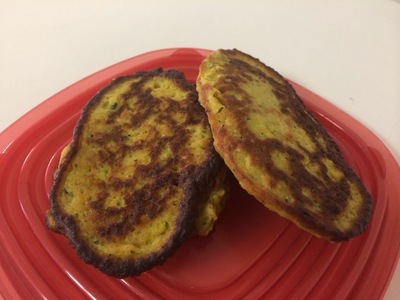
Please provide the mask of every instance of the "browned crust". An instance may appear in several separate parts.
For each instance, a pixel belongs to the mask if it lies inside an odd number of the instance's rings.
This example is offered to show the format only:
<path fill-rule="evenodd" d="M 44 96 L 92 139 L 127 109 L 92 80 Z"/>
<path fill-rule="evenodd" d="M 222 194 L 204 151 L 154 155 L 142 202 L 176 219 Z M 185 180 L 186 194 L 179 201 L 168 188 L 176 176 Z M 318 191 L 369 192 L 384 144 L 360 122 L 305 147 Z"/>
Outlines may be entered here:
<path fill-rule="evenodd" d="M 64 213 L 58 202 L 58 194 L 63 184 L 68 165 L 79 149 L 79 140 L 82 131 L 92 110 L 102 98 L 107 91 L 120 82 L 134 78 L 144 78 L 158 76 L 164 76 L 173 79 L 178 88 L 190 92 L 190 100 L 193 104 L 192 110 L 197 110 L 196 114 L 202 114 L 205 126 L 208 126 L 204 111 L 197 101 L 197 94 L 193 85 L 188 83 L 181 72 L 173 70 L 164 71 L 160 68 L 147 72 L 139 72 L 132 75 L 121 77 L 114 80 L 90 100 L 84 108 L 74 131 L 70 149 L 54 174 L 54 183 L 49 195 L 50 201 L 50 210 L 55 222 L 56 227 L 48 223 L 49 228 L 64 234 L 77 253 L 85 262 L 93 265 L 108 275 L 120 278 L 138 275 L 156 265 L 163 263 L 192 233 L 199 203 L 205 199 L 213 186 L 215 177 L 223 164 L 219 156 L 213 148 L 212 143 L 205 149 L 208 159 L 198 166 L 192 166 L 180 173 L 176 183 L 183 188 L 185 197 L 179 203 L 179 215 L 175 224 L 176 230 L 171 238 L 158 252 L 152 253 L 139 260 L 130 260 L 106 257 L 101 256 L 88 245 L 78 227 L 74 218 Z"/>
<path fill-rule="evenodd" d="M 372 208 L 372 200 L 367 190 L 353 170 L 346 164 L 337 145 L 323 127 L 306 107 L 291 85 L 280 74 L 257 59 L 238 50 L 218 50 L 228 62 L 221 62 L 220 67 L 225 76 L 216 83 L 220 92 L 224 107 L 229 113 L 230 118 L 237 120 L 237 124 L 246 124 L 245 119 L 249 112 L 246 105 L 251 106 L 251 98 L 237 85 L 253 79 L 247 75 L 255 74 L 271 85 L 276 96 L 279 100 L 284 113 L 294 118 L 295 122 L 304 129 L 317 145 L 316 137 L 322 138 L 326 145 L 326 149 L 319 149 L 314 153 L 309 153 L 311 159 L 317 162 L 324 157 L 329 157 L 344 174 L 344 179 L 337 183 L 333 183 L 327 178 L 322 179 L 330 183 L 327 188 L 320 188 L 325 185 L 317 178 L 306 173 L 301 162 L 301 154 L 283 144 L 278 138 L 261 140 L 256 137 L 244 126 L 235 129 L 240 139 L 235 140 L 230 138 L 230 129 L 216 122 L 210 121 L 216 148 L 243 187 L 267 207 L 290 219 L 300 227 L 316 235 L 335 242 L 347 240 L 362 233 L 365 229 L 370 219 Z M 255 186 L 253 182 L 236 164 L 232 156 L 233 150 L 246 149 L 247 153 L 251 153 L 251 161 L 256 165 L 261 166 L 264 171 L 272 176 L 272 186 L 274 178 L 285 182 L 297 200 L 293 205 L 287 205 L 264 188 Z M 363 199 L 363 203 L 357 218 L 350 229 L 344 232 L 339 229 L 330 221 L 346 207 L 349 194 L 348 182 L 355 183 Z M 287 153 L 291 157 L 290 166 L 292 171 L 290 175 L 276 168 L 272 162 L 269 154 L 272 150 L 276 150 Z M 214 87 L 203 78 L 201 69 L 197 84 L 199 95 L 199 100 L 206 109 L 209 119 L 214 117 L 207 107 L 207 97 L 212 97 L 212 91 Z M 317 215 L 311 210 L 305 208 L 304 204 L 308 201 L 300 192 L 300 187 L 306 187 L 319 197 L 323 206 L 323 214 Z M 240 103 L 234 97 L 224 96 L 224 91 L 232 91 L 242 95 Z M 251 61 L 252 65 L 245 62 Z"/>

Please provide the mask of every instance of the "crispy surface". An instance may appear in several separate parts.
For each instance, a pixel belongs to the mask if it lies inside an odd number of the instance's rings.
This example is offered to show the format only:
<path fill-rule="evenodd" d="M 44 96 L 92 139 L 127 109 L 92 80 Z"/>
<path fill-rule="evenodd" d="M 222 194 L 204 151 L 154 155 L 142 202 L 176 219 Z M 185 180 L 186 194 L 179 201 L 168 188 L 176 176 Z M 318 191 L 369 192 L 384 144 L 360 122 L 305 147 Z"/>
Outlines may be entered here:
<path fill-rule="evenodd" d="M 346 165 L 338 148 L 324 129 L 306 108 L 291 86 L 281 75 L 258 60 L 237 50 L 220 50 L 212 53 L 201 65 L 197 83 L 200 102 L 206 110 L 213 134 L 215 147 L 244 189 L 254 196 L 267 207 L 315 235 L 333 241 L 341 241 L 346 240 L 363 232 L 369 221 L 372 208 L 372 202 L 369 194 L 353 171 Z"/>
<path fill-rule="evenodd" d="M 212 228 L 217 217 L 204 218 L 196 227 L 196 217 L 208 207 L 218 215 L 225 190 L 223 164 L 212 145 L 212 137 L 204 110 L 199 104 L 194 86 L 188 83 L 180 72 L 157 69 L 115 79 L 87 103 L 75 129 L 73 140 L 65 150 L 58 169 L 50 195 L 51 212 L 47 216 L 48 227 L 65 235 L 80 257 L 105 273 L 120 278 L 138 274 L 166 260 L 184 240 L 195 231 L 205 236 Z"/>

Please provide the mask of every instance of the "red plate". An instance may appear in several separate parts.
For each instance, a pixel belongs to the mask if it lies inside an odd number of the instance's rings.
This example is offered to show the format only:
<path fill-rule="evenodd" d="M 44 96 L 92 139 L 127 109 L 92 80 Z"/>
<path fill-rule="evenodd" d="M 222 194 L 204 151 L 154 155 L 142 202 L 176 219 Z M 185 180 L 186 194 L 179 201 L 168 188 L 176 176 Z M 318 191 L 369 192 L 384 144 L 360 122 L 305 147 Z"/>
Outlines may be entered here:
<path fill-rule="evenodd" d="M 128 298 L 219 299 L 227 296 L 231 299 L 280 298 L 288 297 L 296 299 L 307 297 L 317 299 L 328 298 L 375 299 L 383 296 L 392 275 L 399 256 L 400 236 L 398 232 L 400 225 L 400 167 L 384 145 L 368 129 L 330 103 L 295 83 L 294 88 L 339 145 L 347 161 L 359 175 L 374 199 L 374 212 L 367 231 L 362 235 L 344 243 L 332 244 L 312 236 L 264 208 L 236 185 L 226 208 L 217 224 L 216 230 L 209 237 L 189 239 L 163 266 L 156 267 L 140 276 L 121 280 L 106 276 L 77 257 L 65 238 L 46 229 L 43 216 L 49 206 L 47 194 L 52 183 L 51 176 L 60 155 L 60 150 L 71 138 L 73 129 L 82 108 L 91 97 L 114 77 L 156 67 L 181 69 L 192 82 L 196 79 L 199 64 L 210 51 L 183 48 L 155 51 L 126 60 L 85 78 L 42 103 L 0 134 L 0 294 L 7 298 L 69 298 L 124 299 Z"/>

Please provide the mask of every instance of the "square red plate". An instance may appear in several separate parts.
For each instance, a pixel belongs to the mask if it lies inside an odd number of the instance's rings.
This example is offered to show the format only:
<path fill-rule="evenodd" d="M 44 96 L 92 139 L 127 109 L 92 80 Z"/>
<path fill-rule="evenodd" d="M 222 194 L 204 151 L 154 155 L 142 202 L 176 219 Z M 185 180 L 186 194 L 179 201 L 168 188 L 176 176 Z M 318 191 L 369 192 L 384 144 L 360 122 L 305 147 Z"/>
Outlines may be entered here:
<path fill-rule="evenodd" d="M 374 211 L 367 232 L 347 242 L 335 244 L 313 237 L 265 208 L 235 184 L 226 208 L 218 222 L 215 231 L 208 237 L 190 239 L 162 266 L 156 267 L 140 276 L 119 280 L 105 275 L 79 259 L 64 237 L 51 232 L 45 228 L 44 215 L 49 206 L 47 195 L 52 183 L 52 175 L 62 149 L 71 138 L 73 128 L 84 105 L 101 88 L 114 77 L 157 67 L 180 69 L 192 83 L 196 79 L 199 64 L 211 51 L 191 48 L 180 48 L 155 51 L 131 58 L 94 74 L 61 91 L 32 110 L 0 134 L 0 294 L 5 298 L 21 298 L 76 299 L 80 298 L 113 299 L 141 298 L 154 299 L 253 299 L 257 298 L 280 299 L 287 297 L 294 299 L 304 298 L 323 299 L 331 298 L 374 299 L 382 297 L 390 280 L 399 256 L 400 236 L 398 232 L 400 225 L 400 166 L 383 144 L 364 126 L 325 100 L 296 84 L 292 83 L 298 94 L 339 145 L 347 161 L 360 177 L 374 198 Z"/>

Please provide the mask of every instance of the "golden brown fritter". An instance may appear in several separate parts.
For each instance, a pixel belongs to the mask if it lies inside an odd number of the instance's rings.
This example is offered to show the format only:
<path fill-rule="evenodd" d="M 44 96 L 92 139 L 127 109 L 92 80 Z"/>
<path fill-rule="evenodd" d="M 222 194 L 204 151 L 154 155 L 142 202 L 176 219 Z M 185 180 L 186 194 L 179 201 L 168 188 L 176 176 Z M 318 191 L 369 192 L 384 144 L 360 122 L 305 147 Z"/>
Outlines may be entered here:
<path fill-rule="evenodd" d="M 65 235 L 80 257 L 105 273 L 120 278 L 138 274 L 166 260 L 192 232 L 202 235 L 208 234 L 222 208 L 226 188 L 224 164 L 213 148 L 211 131 L 204 110 L 199 103 L 194 85 L 187 82 L 180 71 L 156 69 L 115 79 L 87 103 L 74 131 L 73 140 L 63 153 L 50 195 L 51 210 L 47 215 L 48 227 Z"/>
<path fill-rule="evenodd" d="M 346 164 L 337 146 L 325 130 L 307 109 L 288 82 L 275 71 L 258 60 L 237 50 L 218 50 L 209 55 L 201 64 L 197 84 L 200 102 L 206 110 L 213 134 L 215 147 L 244 189 L 254 196 L 268 208 L 287 218 L 305 230 L 331 241 L 343 241 L 360 234 L 365 230 L 371 215 L 372 203 L 369 193 L 355 174 Z"/>

